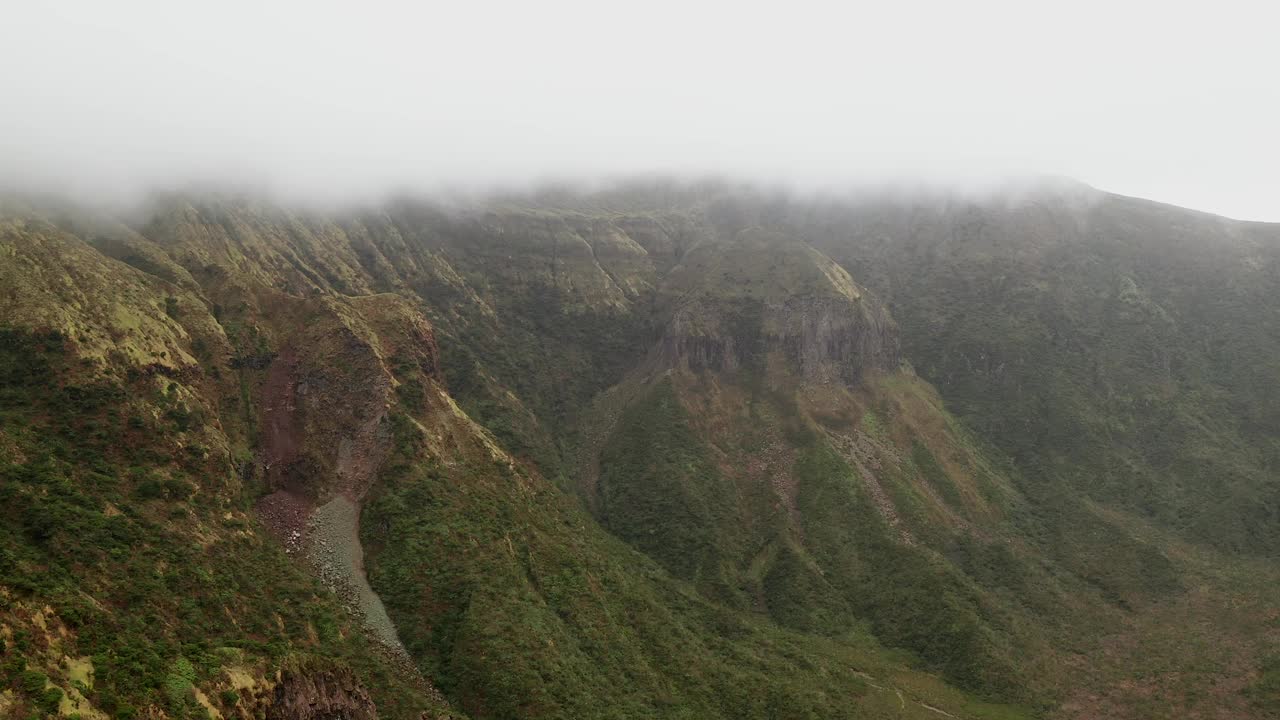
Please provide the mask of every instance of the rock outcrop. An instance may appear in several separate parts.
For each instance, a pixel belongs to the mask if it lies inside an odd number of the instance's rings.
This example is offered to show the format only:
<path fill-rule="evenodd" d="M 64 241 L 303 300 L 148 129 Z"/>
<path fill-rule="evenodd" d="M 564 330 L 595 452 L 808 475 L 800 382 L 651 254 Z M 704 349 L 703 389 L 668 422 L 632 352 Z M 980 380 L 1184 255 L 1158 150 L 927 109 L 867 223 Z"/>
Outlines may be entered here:
<path fill-rule="evenodd" d="M 350 670 L 343 668 L 325 670 L 301 671 L 286 670 L 282 673 L 279 683 L 275 686 L 270 704 L 265 709 L 265 720 L 377 720 L 378 716 L 375 704 L 364 687 L 360 684 Z"/>
<path fill-rule="evenodd" d="M 660 368 L 682 367 L 694 371 L 731 372 L 746 368 L 764 368 L 773 356 L 807 382 L 856 384 L 868 369 L 891 371 L 899 366 L 901 355 L 896 325 L 883 305 L 856 284 L 842 268 L 805 244 L 759 231 L 746 231 L 730 242 L 707 243 L 691 250 L 681 265 L 674 270 L 664 292 L 672 311 L 656 351 Z"/>
<path fill-rule="evenodd" d="M 870 369 L 890 371 L 899 367 L 901 356 L 897 328 L 887 310 L 876 301 L 865 295 L 851 302 L 840 299 L 823 300 L 800 298 L 766 308 L 766 326 L 772 330 L 766 335 L 769 346 L 780 348 L 791 367 L 796 368 L 802 377 L 810 381 L 855 383 Z"/>

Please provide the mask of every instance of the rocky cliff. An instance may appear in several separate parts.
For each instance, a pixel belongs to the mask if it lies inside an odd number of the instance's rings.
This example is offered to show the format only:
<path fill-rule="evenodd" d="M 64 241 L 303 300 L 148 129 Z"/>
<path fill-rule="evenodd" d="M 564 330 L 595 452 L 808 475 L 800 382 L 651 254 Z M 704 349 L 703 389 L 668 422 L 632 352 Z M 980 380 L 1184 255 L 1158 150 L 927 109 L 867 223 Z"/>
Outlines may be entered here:
<path fill-rule="evenodd" d="M 344 669 L 330 670 L 312 669 L 307 671 L 288 670 L 284 672 L 272 692 L 264 713 L 266 720 L 378 720 L 376 705 L 351 672 Z"/>
<path fill-rule="evenodd" d="M 883 305 L 853 281 L 849 274 L 824 255 L 788 237 L 749 228 L 730 240 L 705 242 L 693 248 L 671 272 L 661 291 L 660 303 L 669 307 L 670 315 L 657 350 L 661 366 L 698 370 L 735 371 L 749 367 L 761 372 L 771 360 L 812 383 L 838 382 L 854 384 L 869 370 L 893 371 L 901 361 L 896 326 Z"/>

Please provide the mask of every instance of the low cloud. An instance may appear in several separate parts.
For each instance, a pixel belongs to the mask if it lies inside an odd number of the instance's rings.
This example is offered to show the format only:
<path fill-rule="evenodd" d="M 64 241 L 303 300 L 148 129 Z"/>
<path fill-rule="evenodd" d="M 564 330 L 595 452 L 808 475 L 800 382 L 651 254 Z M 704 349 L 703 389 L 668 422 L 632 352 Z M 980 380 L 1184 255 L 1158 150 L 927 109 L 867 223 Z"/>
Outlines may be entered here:
<path fill-rule="evenodd" d="M 1275 20 L 1227 2 L 1195 14 L 1160 3 L 1073 3 L 1058 8 L 984 0 L 974 3 L 789 4 L 760 10 L 729 2 L 660 2 L 611 7 L 606 3 L 321 3 L 296 1 L 201 3 L 73 1 L 17 4 L 5 12 L 6 39 L 0 46 L 0 187 L 110 199 L 194 183 L 243 187 L 321 201 L 357 201 L 399 191 L 428 192 L 635 174 L 721 175 L 816 189 L 915 182 L 986 188 L 1020 175 L 1067 175 L 1103 188 L 1244 218 L 1280 220 L 1279 144 L 1280 96 L 1270 90 L 1280 48 L 1269 36 Z"/>

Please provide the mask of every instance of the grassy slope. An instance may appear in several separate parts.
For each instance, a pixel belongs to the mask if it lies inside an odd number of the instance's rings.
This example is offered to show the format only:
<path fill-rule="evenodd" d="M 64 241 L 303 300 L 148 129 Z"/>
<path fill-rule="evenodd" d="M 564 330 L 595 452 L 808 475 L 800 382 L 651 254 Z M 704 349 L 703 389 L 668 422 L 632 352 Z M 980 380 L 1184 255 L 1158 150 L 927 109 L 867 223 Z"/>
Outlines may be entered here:
<path fill-rule="evenodd" d="M 731 379 L 720 379 L 712 397 L 707 396 L 706 380 L 678 376 L 661 380 L 629 407 L 603 451 L 600 488 L 602 521 L 611 530 L 720 602 L 755 610 L 782 626 L 830 637 L 870 630 L 885 643 L 913 650 L 921 664 L 966 687 L 993 696 L 1031 699 L 1030 684 L 1048 685 L 1026 666 L 1016 672 L 1012 644 L 1042 642 L 1043 634 L 1009 626 L 1010 621 L 1027 623 L 1028 602 L 1065 615 L 1064 585 L 1046 577 L 1027 548 L 1009 545 L 1015 529 L 997 519 L 977 535 L 966 525 L 947 526 L 965 507 L 939 507 L 919 471 L 889 447 L 879 450 L 876 482 L 891 496 L 895 526 L 882 514 L 859 472 L 833 444 L 822 425 L 804 417 L 794 401 L 741 392 Z M 933 481 L 957 482 L 938 467 Z M 906 420 L 890 411 L 889 423 L 899 428 Z M 962 471 L 955 476 L 968 489 L 972 478 Z M 793 486 L 783 489 L 774 484 L 783 477 Z M 897 399 L 894 390 L 881 391 L 881 397 Z M 787 435 L 775 434 L 778 426 L 793 428 Z M 941 447 L 955 453 L 954 438 Z M 919 455 L 933 453 L 918 443 Z"/>
<path fill-rule="evenodd" d="M 869 685 L 910 684 L 926 703 L 953 709 L 968 708 L 977 716 L 1015 715 L 1013 710 L 979 705 L 921 675 L 905 672 L 866 636 L 851 636 L 835 641 L 783 631 L 767 622 L 714 605 L 633 550 L 605 535 L 581 509 L 544 481 L 500 462 L 465 465 L 418 464 L 384 486 L 368 510 L 371 578 L 403 630 L 406 643 L 444 690 L 474 717 L 776 717 L 896 717 L 896 696 Z M 908 716 L 928 713 L 915 703 Z M 416 442 L 412 432 L 403 442 L 411 449 Z"/>

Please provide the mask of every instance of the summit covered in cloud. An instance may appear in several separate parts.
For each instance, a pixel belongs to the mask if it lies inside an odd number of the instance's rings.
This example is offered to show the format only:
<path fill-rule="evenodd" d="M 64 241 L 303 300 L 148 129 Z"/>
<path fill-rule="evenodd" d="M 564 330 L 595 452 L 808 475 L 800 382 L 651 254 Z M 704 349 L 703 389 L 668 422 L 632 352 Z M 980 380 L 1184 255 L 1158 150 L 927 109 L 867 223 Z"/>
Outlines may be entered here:
<path fill-rule="evenodd" d="M 1269 73 L 1280 61 L 1264 20 L 1226 8 L 1210 13 L 1158 3 L 1080 3 L 1049 9 L 985 0 L 975 3 L 798 3 L 783 10 L 721 2 L 658 2 L 635 8 L 559 0 L 542 4 L 392 3 L 227 2 L 197 8 L 140 0 L 109 4 L 75 1 L 18 4 L 6 13 L 1 65 L 0 186 L 116 198 L 188 184 L 248 187 L 323 202 L 347 202 L 403 191 L 474 190 L 558 180 L 582 181 L 639 174 L 714 175 L 818 188 L 912 181 L 966 186 L 1031 175 L 1066 175 L 1106 189 L 1246 219 L 1278 219 L 1273 130 L 1280 116 Z"/>

